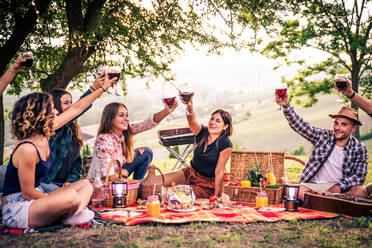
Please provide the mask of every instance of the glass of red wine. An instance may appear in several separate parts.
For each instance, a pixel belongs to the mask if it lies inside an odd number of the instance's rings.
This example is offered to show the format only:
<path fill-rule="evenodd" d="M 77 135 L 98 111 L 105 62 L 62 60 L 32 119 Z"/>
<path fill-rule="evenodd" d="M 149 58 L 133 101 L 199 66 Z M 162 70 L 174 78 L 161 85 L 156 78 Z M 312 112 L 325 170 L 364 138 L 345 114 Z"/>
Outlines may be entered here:
<path fill-rule="evenodd" d="M 342 103 L 343 101 L 341 97 L 341 93 L 340 91 L 345 89 L 347 85 L 347 81 L 348 79 L 347 75 L 343 74 L 336 74 L 334 79 L 336 84 L 336 86 L 339 91 L 339 96 L 337 100 L 335 101 Z"/>
<path fill-rule="evenodd" d="M 23 56 L 26 60 L 25 62 L 21 62 L 23 63 L 21 64 L 27 68 L 29 72 L 30 80 L 28 81 L 33 82 L 35 81 L 35 77 L 34 79 L 32 72 L 32 68 L 34 60 L 34 58 L 32 52 L 28 51 L 30 52 L 26 52 L 22 53 L 22 58 Z"/>
<path fill-rule="evenodd" d="M 179 91 L 182 99 L 186 104 L 186 105 L 188 104 L 192 97 L 194 93 L 194 91 L 189 85 L 185 85 L 181 87 L 180 86 Z M 187 111 L 187 106 L 186 107 L 186 113 Z"/>
<path fill-rule="evenodd" d="M 118 82 L 120 78 L 121 69 L 120 66 L 109 66 L 107 69 L 108 76 L 110 80 L 116 77 L 119 79 L 115 82 L 114 82 L 113 86 L 108 89 L 108 93 L 111 94 L 115 94 L 116 96 L 120 96 L 118 88 Z"/>
<path fill-rule="evenodd" d="M 170 109 L 174 105 L 176 98 L 176 90 L 172 87 L 169 86 L 171 85 L 164 85 L 163 87 L 163 91 L 162 98 L 163 100 L 167 105 Z M 170 117 L 173 119 L 174 118 L 172 114 L 173 113 L 170 113 Z"/>
<path fill-rule="evenodd" d="M 275 90 L 275 94 L 280 98 L 283 100 L 287 92 L 287 86 L 286 84 L 282 84 L 281 86 L 276 88 Z M 282 110 L 281 104 L 278 109 L 278 110 Z"/>

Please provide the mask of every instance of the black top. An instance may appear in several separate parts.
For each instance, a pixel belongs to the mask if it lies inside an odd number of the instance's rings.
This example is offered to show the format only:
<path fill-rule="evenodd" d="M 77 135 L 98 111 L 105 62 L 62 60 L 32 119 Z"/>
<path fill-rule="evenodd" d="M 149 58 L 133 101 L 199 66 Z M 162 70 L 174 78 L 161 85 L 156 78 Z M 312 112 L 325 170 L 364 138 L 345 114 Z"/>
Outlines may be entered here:
<path fill-rule="evenodd" d="M 204 153 L 204 144 L 198 146 L 194 151 L 194 155 L 191 164 L 192 168 L 196 170 L 200 174 L 208 178 L 212 178 L 215 177 L 215 171 L 219 157 L 220 152 L 224 150 L 229 147 L 232 147 L 232 143 L 230 139 L 226 136 L 221 136 L 212 143 L 208 145 L 206 150 Z M 203 136 L 208 131 L 206 127 L 202 125 L 201 131 L 197 134 L 196 139 L 196 143 L 198 144 Z"/>
<path fill-rule="evenodd" d="M 62 184 L 66 182 L 74 163 L 78 158 L 80 155 L 80 150 L 78 145 L 76 142 L 72 141 L 69 146 L 67 154 L 65 159 L 64 160 L 62 165 L 55 178 L 53 181 L 54 182 L 58 183 L 62 183 Z"/>
<path fill-rule="evenodd" d="M 50 153 L 48 158 L 46 159 L 48 160 L 42 160 L 40 156 L 40 154 L 37 148 L 32 142 L 28 141 L 23 141 L 16 146 L 10 157 L 10 158 L 6 171 L 3 188 L 3 197 L 11 194 L 21 192 L 20 181 L 19 182 L 18 172 L 18 168 L 16 168 L 13 164 L 12 157 L 14 153 L 18 148 L 20 146 L 23 144 L 28 143 L 34 146 L 37 152 L 37 153 L 39 160 L 35 167 L 35 181 L 34 186 L 35 188 L 39 186 L 40 184 L 41 178 L 46 174 L 49 169 L 51 165 L 53 160 L 52 158 L 52 154 Z"/>

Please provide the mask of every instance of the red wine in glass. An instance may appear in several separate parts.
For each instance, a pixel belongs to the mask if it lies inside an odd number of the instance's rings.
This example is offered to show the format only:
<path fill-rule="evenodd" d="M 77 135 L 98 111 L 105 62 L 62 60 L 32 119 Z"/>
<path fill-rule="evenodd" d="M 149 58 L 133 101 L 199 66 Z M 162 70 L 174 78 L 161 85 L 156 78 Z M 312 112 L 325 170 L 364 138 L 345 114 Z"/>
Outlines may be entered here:
<path fill-rule="evenodd" d="M 345 89 L 347 82 L 345 81 L 336 81 L 336 85 L 338 89 L 342 90 Z"/>
<path fill-rule="evenodd" d="M 170 109 L 173 105 L 175 100 L 175 97 L 170 97 L 172 98 L 163 98 L 163 99 L 166 103 Z"/>
<path fill-rule="evenodd" d="M 186 104 L 190 101 L 191 98 L 193 93 L 191 92 L 181 92 L 181 95 Z"/>
<path fill-rule="evenodd" d="M 31 57 L 26 57 L 25 55 L 26 61 L 22 63 L 22 65 L 28 68 L 31 68 L 33 64 L 33 58 Z"/>
<path fill-rule="evenodd" d="M 120 73 L 116 73 L 110 72 L 109 71 L 108 76 L 110 80 L 116 77 L 119 79 L 120 77 Z"/>
<path fill-rule="evenodd" d="M 277 95 L 281 98 L 283 98 L 286 94 L 287 89 L 285 88 L 281 89 L 276 89 L 275 91 L 276 95 Z"/>

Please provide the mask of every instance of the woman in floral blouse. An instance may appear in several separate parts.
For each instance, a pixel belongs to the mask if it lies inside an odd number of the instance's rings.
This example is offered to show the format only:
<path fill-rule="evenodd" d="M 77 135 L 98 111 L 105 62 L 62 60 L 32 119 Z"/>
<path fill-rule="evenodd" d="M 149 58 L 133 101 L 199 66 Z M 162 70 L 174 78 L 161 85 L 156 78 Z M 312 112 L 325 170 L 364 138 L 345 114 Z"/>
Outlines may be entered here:
<path fill-rule="evenodd" d="M 96 169 L 98 169 L 101 177 L 105 177 L 109 163 L 114 159 L 119 160 L 122 165 L 124 177 L 130 176 L 134 172 L 133 179 L 142 180 L 147 171 L 147 168 L 152 159 L 152 153 L 149 148 L 133 150 L 133 135 L 137 134 L 155 127 L 162 120 L 177 108 L 178 104 L 176 100 L 171 108 L 163 101 L 164 105 L 164 109 L 141 122 L 130 124 L 129 119 L 128 111 L 125 105 L 121 103 L 115 102 L 106 105 L 103 111 L 100 124 L 98 131 L 98 136 L 95 142 L 92 161 L 88 174 L 88 179 L 95 178 Z M 111 167 L 109 174 L 110 180 L 115 180 L 119 178 L 118 173 L 114 167 Z"/>

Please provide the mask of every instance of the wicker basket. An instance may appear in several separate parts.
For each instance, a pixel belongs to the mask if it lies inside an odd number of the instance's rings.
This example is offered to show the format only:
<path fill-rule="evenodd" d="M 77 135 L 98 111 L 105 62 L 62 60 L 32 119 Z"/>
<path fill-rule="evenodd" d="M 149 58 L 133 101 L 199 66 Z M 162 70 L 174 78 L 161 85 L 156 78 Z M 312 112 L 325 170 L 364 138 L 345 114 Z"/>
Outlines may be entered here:
<path fill-rule="evenodd" d="M 281 152 L 272 152 L 246 151 L 233 151 L 231 155 L 230 177 L 232 182 L 239 182 L 242 180 L 246 179 L 247 172 L 251 169 L 249 165 L 254 164 L 261 163 L 261 169 L 263 173 L 268 172 L 270 167 L 270 161 L 272 165 L 272 169 L 277 181 L 279 188 L 265 188 L 269 199 L 269 204 L 277 204 L 281 201 L 283 190 L 283 183 L 282 176 L 283 178 L 284 160 L 287 159 L 294 160 L 303 164 L 305 164 L 303 161 L 295 157 L 290 156 L 286 156 Z M 224 192 L 229 195 L 231 200 L 254 205 L 256 196 L 259 191 L 259 187 L 248 187 L 232 186 L 226 185 L 224 188 Z"/>
<path fill-rule="evenodd" d="M 160 169 L 153 165 L 149 165 L 148 168 L 148 173 L 146 178 L 142 181 L 141 186 L 141 192 L 142 198 L 143 200 L 147 200 L 148 196 L 152 195 L 153 193 L 156 194 L 161 193 L 161 189 L 164 184 L 164 176 Z M 155 174 L 155 170 L 157 170 L 161 173 L 161 178 L 156 176 Z M 155 192 L 153 192 L 154 190 L 154 184 L 155 186 Z"/>
<path fill-rule="evenodd" d="M 115 163 L 118 165 L 119 169 L 119 181 L 127 182 L 128 184 L 128 190 L 126 198 L 126 205 L 128 206 L 133 205 L 135 204 L 137 200 L 138 190 L 140 183 L 140 181 L 126 178 L 124 179 L 122 175 L 122 170 L 121 163 L 117 160 L 112 160 L 109 165 L 106 172 L 106 176 L 103 184 L 105 188 L 105 195 L 104 206 L 107 207 L 112 207 L 113 205 L 113 198 L 111 186 L 112 181 L 109 181 L 109 173 L 111 166 Z"/>

